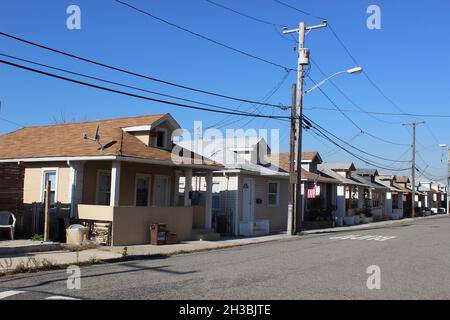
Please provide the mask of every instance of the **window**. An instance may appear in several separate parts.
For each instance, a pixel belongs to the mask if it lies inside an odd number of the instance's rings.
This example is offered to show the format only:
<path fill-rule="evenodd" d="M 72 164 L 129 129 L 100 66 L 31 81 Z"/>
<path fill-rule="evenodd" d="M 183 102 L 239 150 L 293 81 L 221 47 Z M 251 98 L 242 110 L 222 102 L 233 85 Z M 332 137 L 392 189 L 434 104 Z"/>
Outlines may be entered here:
<path fill-rule="evenodd" d="M 57 183 L 57 170 L 50 170 L 44 169 L 43 174 L 42 195 L 42 202 L 46 201 L 45 200 L 45 193 L 48 182 L 52 183 L 51 184 L 50 189 L 50 199 L 49 201 L 51 205 L 56 203 L 55 202 L 57 201 L 56 197 Z"/>
<path fill-rule="evenodd" d="M 98 205 L 109 205 L 110 203 L 111 189 L 111 172 L 109 171 L 104 171 L 100 170 L 99 172 L 98 170 L 97 181 L 97 201 L 96 201 Z"/>
<path fill-rule="evenodd" d="M 157 129 L 156 136 L 156 147 L 163 148 L 167 147 L 166 146 L 166 130 L 160 130 L 162 129 L 158 130 Z"/>
<path fill-rule="evenodd" d="M 269 182 L 268 185 L 268 205 L 271 206 L 278 206 L 279 204 L 279 183 L 277 182 Z"/>
<path fill-rule="evenodd" d="M 149 201 L 151 176 L 146 174 L 137 174 L 136 176 L 135 189 L 135 205 L 138 206 L 148 206 L 150 205 Z"/>

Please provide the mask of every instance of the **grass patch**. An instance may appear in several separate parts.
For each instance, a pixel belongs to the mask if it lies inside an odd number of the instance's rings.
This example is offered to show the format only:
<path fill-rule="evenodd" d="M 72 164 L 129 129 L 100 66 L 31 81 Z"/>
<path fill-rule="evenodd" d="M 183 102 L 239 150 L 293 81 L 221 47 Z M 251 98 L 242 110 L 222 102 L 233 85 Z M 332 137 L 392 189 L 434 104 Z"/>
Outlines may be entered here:
<path fill-rule="evenodd" d="M 42 241 L 40 242 L 44 241 L 44 236 L 41 234 L 34 234 L 30 239 L 30 240 L 35 241 Z"/>

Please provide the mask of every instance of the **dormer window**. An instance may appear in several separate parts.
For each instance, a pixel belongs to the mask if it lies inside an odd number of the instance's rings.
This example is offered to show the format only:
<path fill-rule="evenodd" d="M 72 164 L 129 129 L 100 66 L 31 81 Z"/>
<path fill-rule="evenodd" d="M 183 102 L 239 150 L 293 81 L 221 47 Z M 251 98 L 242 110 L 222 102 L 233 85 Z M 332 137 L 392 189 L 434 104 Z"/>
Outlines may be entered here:
<path fill-rule="evenodd" d="M 167 130 L 159 129 L 156 132 L 155 142 L 155 146 L 159 148 L 166 148 L 167 146 Z"/>

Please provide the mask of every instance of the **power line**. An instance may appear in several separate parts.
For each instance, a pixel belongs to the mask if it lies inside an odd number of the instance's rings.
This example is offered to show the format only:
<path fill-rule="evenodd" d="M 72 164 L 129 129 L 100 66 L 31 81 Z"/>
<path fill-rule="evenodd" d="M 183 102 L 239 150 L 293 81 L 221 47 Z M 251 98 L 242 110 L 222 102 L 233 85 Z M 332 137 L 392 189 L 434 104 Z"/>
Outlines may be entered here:
<path fill-rule="evenodd" d="M 351 109 L 347 109 L 341 108 L 342 113 L 343 112 L 352 113 L 360 113 L 377 115 L 392 116 L 403 116 L 401 117 L 408 116 L 413 117 L 434 118 L 450 118 L 450 114 L 427 114 L 405 113 L 399 113 L 387 112 L 365 111 Z M 328 107 L 323 107 L 314 106 L 310 107 L 306 107 L 303 109 L 310 110 L 314 110 L 335 111 L 339 111 L 334 108 Z"/>
<path fill-rule="evenodd" d="M 248 57 L 265 63 L 273 66 L 287 70 L 295 70 L 295 69 L 288 67 L 282 65 L 277 63 L 244 51 L 218 41 L 209 37 L 193 31 L 181 26 L 180 26 L 165 19 L 158 17 L 151 13 L 142 9 L 136 7 L 126 2 L 119 0 L 113 0 L 116 2 L 124 6 L 126 6 L 138 12 L 178 29 L 188 33 L 197 37 L 225 48 Z"/>
<path fill-rule="evenodd" d="M 412 161 L 403 161 L 395 160 L 379 156 L 361 149 L 350 144 L 344 140 L 338 137 L 334 134 L 332 133 L 328 130 L 321 126 L 316 122 L 306 116 L 303 117 L 312 124 L 314 124 L 314 126 L 312 126 L 307 123 L 308 126 L 313 127 L 317 127 L 323 131 L 324 131 L 335 138 L 341 142 L 358 151 L 367 155 L 378 159 L 387 161 L 392 162 L 396 162 L 409 163 Z"/>
<path fill-rule="evenodd" d="M 321 20 L 328 20 L 322 17 L 317 16 L 305 11 L 290 5 L 284 2 L 277 0 L 272 0 L 275 2 L 281 5 L 289 8 L 294 10 L 311 17 Z"/>
<path fill-rule="evenodd" d="M 345 113 L 341 110 L 341 109 L 324 91 L 319 85 L 317 88 L 326 98 L 338 111 L 362 133 L 367 135 L 375 139 L 389 144 L 402 146 L 409 145 L 407 144 L 403 144 L 387 140 L 383 138 L 379 137 L 364 130 L 353 120 Z M 308 76 L 309 79 L 316 85 L 318 84 L 310 77 L 312 76 Z"/>
<path fill-rule="evenodd" d="M 241 102 L 260 104 L 277 108 L 284 107 L 282 104 L 262 103 L 252 100 L 241 98 L 231 96 L 219 93 L 195 88 L 160 79 L 153 77 L 141 74 L 118 67 L 113 66 L 86 58 L 73 54 L 60 50 L 56 49 L 34 42 L 9 34 L 0 31 L 0 35 L 34 46 L 56 53 L 79 60 L 85 62 L 106 68 L 112 70 L 131 75 L 152 81 L 183 89 L 192 91 L 217 97 Z"/>
<path fill-rule="evenodd" d="M 0 120 L 5 122 L 8 123 L 12 124 L 21 128 L 25 127 L 24 126 L 14 121 L 6 119 L 7 118 L 0 117 Z"/>
<path fill-rule="evenodd" d="M 3 60 L 0 60 L 0 64 L 1 63 L 14 67 L 43 75 L 74 83 L 94 88 L 101 90 L 137 98 L 141 99 L 174 106 L 191 109 L 204 111 L 218 113 L 237 115 L 249 117 L 269 118 L 276 119 L 290 119 L 290 116 L 271 116 L 256 114 L 251 114 L 242 112 L 238 110 L 226 108 L 222 107 L 223 110 L 211 109 L 168 101 L 166 100 L 156 99 L 144 96 L 126 92 L 89 83 L 65 77 L 17 64 Z M 226 111 L 231 110 L 233 111 Z"/>
<path fill-rule="evenodd" d="M 102 78 L 96 77 L 65 69 L 44 64 L 10 55 L 2 53 L 0 53 L 0 57 L 1 56 L 20 61 L 39 66 L 75 75 L 94 80 L 127 88 L 141 91 L 174 99 L 187 102 L 203 105 L 216 108 L 220 108 L 233 111 L 236 111 L 236 109 L 220 106 L 213 104 L 201 102 L 195 100 L 187 99 L 175 96 L 162 93 L 133 86 L 113 81 L 107 80 Z"/>
<path fill-rule="evenodd" d="M 364 163 L 381 169 L 392 171 L 405 171 L 410 169 L 408 168 L 403 168 L 405 169 L 397 168 L 387 167 L 383 165 L 367 159 L 352 152 L 347 149 L 340 144 L 336 142 L 332 139 L 320 131 L 313 127 L 310 127 L 313 129 L 313 133 L 329 141 L 335 145 L 339 148 L 343 150 L 347 153 L 358 159 Z"/>
<path fill-rule="evenodd" d="M 286 26 L 278 23 L 272 22 L 271 22 L 267 20 L 258 18 L 247 14 L 236 10 L 211 0 L 204 0 L 207 2 L 213 5 L 226 10 L 234 13 L 260 23 L 272 26 L 276 26 L 282 28 Z"/>

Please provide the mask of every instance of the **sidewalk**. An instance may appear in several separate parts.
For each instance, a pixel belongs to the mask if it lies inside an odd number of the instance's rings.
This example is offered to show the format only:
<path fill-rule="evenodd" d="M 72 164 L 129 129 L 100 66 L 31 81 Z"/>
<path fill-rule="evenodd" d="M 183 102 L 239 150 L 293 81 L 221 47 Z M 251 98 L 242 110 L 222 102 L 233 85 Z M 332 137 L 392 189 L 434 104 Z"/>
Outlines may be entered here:
<path fill-rule="evenodd" d="M 6 257 L 0 257 L 0 273 L 16 269 L 17 267 L 30 265 L 32 267 L 37 263 L 42 265 L 61 266 L 73 264 L 88 264 L 102 262 L 108 262 L 119 261 L 125 257 L 124 252 L 124 246 L 118 247 L 102 247 L 77 252 L 59 251 L 28 253 Z M 153 256 L 165 256 L 202 251 L 240 246 L 276 241 L 299 239 L 297 236 L 289 236 L 286 233 L 280 234 L 248 238 L 223 238 L 218 241 L 188 241 L 177 244 L 160 246 L 144 245 L 126 246 L 126 259 L 132 259 L 143 258 Z M 309 235 L 357 231 L 376 229 L 399 225 L 410 224 L 423 219 L 430 219 L 449 218 L 449 215 L 434 215 L 434 216 L 411 218 L 378 222 L 367 224 L 354 226 L 304 231 L 302 235 Z"/>

